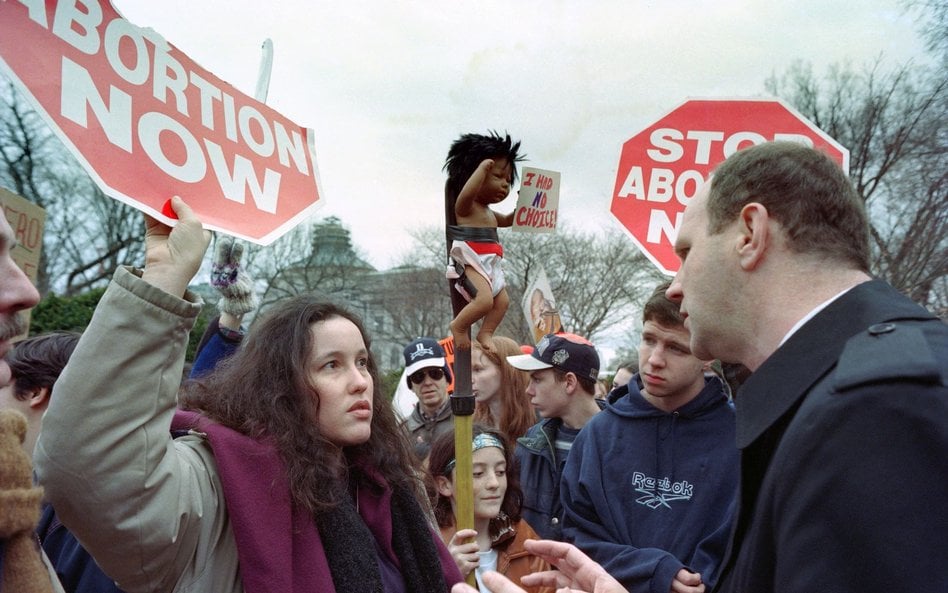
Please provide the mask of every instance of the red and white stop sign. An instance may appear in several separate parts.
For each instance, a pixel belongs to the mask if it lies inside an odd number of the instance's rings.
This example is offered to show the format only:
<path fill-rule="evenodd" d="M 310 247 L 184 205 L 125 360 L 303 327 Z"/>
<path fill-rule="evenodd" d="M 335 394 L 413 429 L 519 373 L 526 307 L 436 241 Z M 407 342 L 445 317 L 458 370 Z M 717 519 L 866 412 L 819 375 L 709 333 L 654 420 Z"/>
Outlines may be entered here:
<path fill-rule="evenodd" d="M 825 151 L 848 173 L 849 151 L 781 100 L 737 99 L 720 100 L 694 99 L 686 101 L 625 142 L 622 147 L 611 207 L 611 211 L 626 229 L 640 250 L 665 273 L 671 275 L 677 272 L 680 263 L 673 247 L 684 209 L 715 166 L 739 149 L 773 140 L 797 141 Z"/>
<path fill-rule="evenodd" d="M 139 28 L 121 17 L 109 0 L 0 2 L 0 67 L 7 73 L 106 194 L 171 223 L 161 210 L 171 196 L 182 195 L 205 225 L 264 245 L 306 219 L 322 202 L 318 184 L 313 133 L 209 73 L 151 29 Z"/>

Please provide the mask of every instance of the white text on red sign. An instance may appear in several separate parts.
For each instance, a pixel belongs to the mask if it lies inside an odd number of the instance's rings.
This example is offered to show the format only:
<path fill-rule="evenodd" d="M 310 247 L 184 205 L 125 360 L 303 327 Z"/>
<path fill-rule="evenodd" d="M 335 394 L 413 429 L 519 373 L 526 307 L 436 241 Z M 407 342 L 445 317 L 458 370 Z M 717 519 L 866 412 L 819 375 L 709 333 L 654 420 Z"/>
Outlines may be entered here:
<path fill-rule="evenodd" d="M 114 73 L 129 84 L 139 86 L 150 84 L 154 98 L 173 107 L 183 118 L 199 119 L 201 125 L 212 132 L 222 126 L 228 140 L 246 147 L 264 159 L 276 155 L 283 168 L 294 166 L 300 174 L 311 175 L 307 155 L 310 148 L 297 130 L 288 131 L 280 122 L 270 120 L 251 104 L 237 107 L 234 97 L 193 71 L 189 71 L 169 53 L 170 47 L 160 36 L 147 29 L 138 28 L 124 19 L 113 19 L 102 30 L 103 14 L 98 2 L 58 2 L 50 30 L 44 1 L 38 0 L 19 0 L 28 9 L 30 19 L 81 52 L 94 56 L 102 48 Z M 110 144 L 131 153 L 134 134 L 150 160 L 165 173 L 181 182 L 194 183 L 204 178 L 210 165 L 225 198 L 244 204 L 245 188 L 249 190 L 257 209 L 270 213 L 276 212 L 281 173 L 266 167 L 260 176 L 251 160 L 237 153 L 229 164 L 221 145 L 207 138 L 199 138 L 183 124 L 165 113 L 146 112 L 133 122 L 132 96 L 111 84 L 107 97 L 99 93 L 88 70 L 64 55 L 62 59 L 62 97 L 61 116 L 87 128 L 90 111 L 102 127 Z M 161 138 L 169 133 L 184 150 L 184 162 L 174 162 L 164 151 Z M 133 49 L 134 60 L 120 54 L 120 46 Z"/>
<path fill-rule="evenodd" d="M 778 133 L 768 138 L 756 132 L 742 131 L 727 135 L 722 131 L 696 130 L 683 131 L 671 128 L 658 128 L 650 134 L 651 147 L 645 152 L 654 163 L 682 163 L 690 165 L 708 165 L 711 161 L 712 150 L 720 149 L 723 153 L 723 159 L 749 144 L 758 144 L 773 140 L 796 141 L 812 147 L 813 143 L 809 137 L 800 134 Z M 695 169 L 676 170 L 664 167 L 644 167 L 636 165 L 631 167 L 617 196 L 622 199 L 632 196 L 636 199 L 665 204 L 674 198 L 682 207 L 687 206 L 705 180 L 705 174 Z M 653 209 L 650 216 L 646 242 L 658 244 L 665 240 L 673 244 L 680 226 L 682 213 L 678 211 L 673 222 L 665 210 Z"/>

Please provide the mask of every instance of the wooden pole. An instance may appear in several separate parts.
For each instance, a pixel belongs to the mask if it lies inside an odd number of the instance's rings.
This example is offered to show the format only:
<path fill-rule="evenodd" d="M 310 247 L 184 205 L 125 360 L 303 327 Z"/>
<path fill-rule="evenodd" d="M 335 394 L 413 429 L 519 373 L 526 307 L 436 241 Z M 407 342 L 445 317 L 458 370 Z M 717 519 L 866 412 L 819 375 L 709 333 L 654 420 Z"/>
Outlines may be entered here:
<path fill-rule="evenodd" d="M 451 396 L 455 441 L 455 470 L 454 485 L 456 512 L 455 519 L 457 530 L 474 528 L 473 498 L 472 427 L 475 404 L 471 381 L 471 349 L 461 349 L 454 343 L 454 391 Z M 449 199 L 446 191 L 445 210 L 447 251 L 450 252 L 452 241 L 451 223 L 455 220 L 453 209 L 453 201 Z M 454 280 L 448 280 L 453 313 L 455 317 L 467 303 L 463 296 L 454 288 Z M 466 576 L 466 583 L 477 589 L 475 574 L 473 570 Z M 470 339 L 470 328 L 467 337 Z"/>
<path fill-rule="evenodd" d="M 471 349 L 455 349 L 455 391 L 451 397 L 452 411 L 454 415 L 455 443 L 455 457 L 456 461 L 454 483 L 456 510 L 456 525 L 458 530 L 474 528 L 473 497 L 472 428 L 475 400 L 471 387 Z M 476 583 L 474 570 L 465 577 L 468 584 L 476 588 Z"/>

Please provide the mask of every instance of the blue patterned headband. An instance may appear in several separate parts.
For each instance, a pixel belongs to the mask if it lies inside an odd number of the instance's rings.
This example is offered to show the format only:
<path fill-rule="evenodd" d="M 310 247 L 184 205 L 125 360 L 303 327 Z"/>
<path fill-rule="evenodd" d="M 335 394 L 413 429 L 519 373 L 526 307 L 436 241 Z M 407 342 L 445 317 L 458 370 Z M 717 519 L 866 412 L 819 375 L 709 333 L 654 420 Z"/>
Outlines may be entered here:
<path fill-rule="evenodd" d="M 492 434 L 486 433 L 480 433 L 473 438 L 472 447 L 472 453 L 481 449 L 491 447 L 495 447 L 505 451 L 503 443 L 499 438 Z M 450 474 L 453 470 L 456 464 L 456 458 L 452 458 L 446 465 L 443 474 L 446 475 Z"/>

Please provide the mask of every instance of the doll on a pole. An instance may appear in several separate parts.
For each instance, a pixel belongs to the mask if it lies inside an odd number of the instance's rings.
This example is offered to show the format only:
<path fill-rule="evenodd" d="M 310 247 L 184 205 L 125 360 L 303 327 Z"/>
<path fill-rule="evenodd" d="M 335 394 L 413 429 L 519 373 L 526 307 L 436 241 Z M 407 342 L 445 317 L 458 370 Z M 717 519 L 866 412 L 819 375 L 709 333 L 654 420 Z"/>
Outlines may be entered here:
<path fill-rule="evenodd" d="M 485 350 L 491 351 L 490 339 L 503 318 L 509 303 L 501 262 L 503 250 L 497 238 L 496 228 L 513 226 L 513 212 L 502 214 L 489 207 L 506 199 L 517 176 L 516 163 L 524 158 L 518 154 L 520 142 L 513 143 L 509 135 L 502 136 L 492 131 L 489 135 L 465 134 L 452 144 L 444 168 L 448 173 L 445 192 L 448 203 L 446 209 L 451 236 L 450 256 L 452 261 L 448 268 L 448 277 L 457 280 L 452 284 L 469 301 L 456 315 L 450 326 L 456 349 L 471 349 L 469 330 L 478 320 L 483 320 L 475 338 Z"/>

